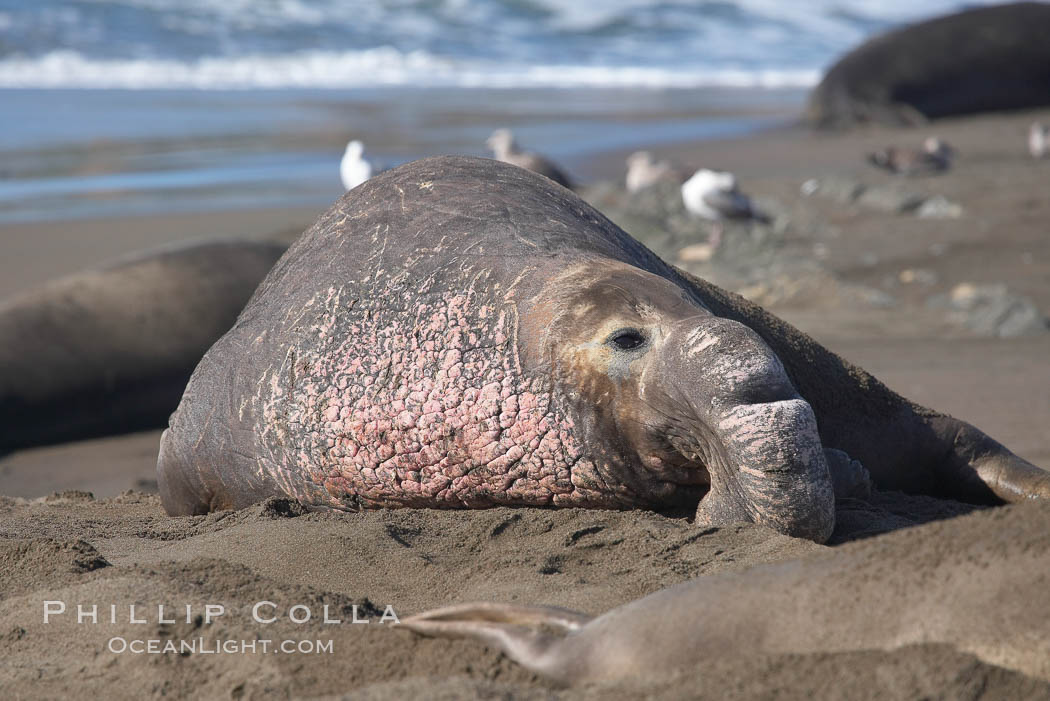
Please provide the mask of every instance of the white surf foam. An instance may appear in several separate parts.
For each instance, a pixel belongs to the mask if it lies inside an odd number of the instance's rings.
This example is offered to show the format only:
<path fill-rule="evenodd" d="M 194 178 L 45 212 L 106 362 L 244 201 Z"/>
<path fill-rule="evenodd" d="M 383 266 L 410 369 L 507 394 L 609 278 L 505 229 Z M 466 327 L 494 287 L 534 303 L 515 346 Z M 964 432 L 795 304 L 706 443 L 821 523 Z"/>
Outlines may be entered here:
<path fill-rule="evenodd" d="M 550 88 L 593 87 L 674 88 L 721 87 L 762 88 L 807 87 L 819 79 L 819 70 L 758 70 L 698 67 L 674 69 L 636 66 L 543 65 L 511 65 L 493 62 L 457 60 L 420 51 L 404 53 L 386 47 L 359 51 L 334 52 L 308 51 L 276 56 L 206 57 L 191 61 L 148 59 L 124 60 L 91 59 L 72 51 L 54 51 L 38 58 L 11 58 L 0 62 L 0 88 L 230 89 L 245 88 L 348 88 L 403 86 L 433 87 Z"/>
<path fill-rule="evenodd" d="M 990 0 L 732 0 L 698 3 L 687 0 L 532 0 L 523 3 L 504 0 L 440 0 L 436 2 L 346 2 L 342 0 L 91 0 L 10 0 L 0 14 L 0 87 L 165 88 L 345 88 L 374 86 L 609 87 L 803 87 L 812 84 L 821 70 L 873 32 Z"/>

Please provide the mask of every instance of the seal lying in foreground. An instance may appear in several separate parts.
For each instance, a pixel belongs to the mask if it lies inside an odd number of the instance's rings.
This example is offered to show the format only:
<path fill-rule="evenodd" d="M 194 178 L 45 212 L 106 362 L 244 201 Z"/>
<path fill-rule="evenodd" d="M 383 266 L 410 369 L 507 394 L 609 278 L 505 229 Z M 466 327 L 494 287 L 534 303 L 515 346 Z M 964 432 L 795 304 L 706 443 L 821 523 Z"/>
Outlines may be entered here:
<path fill-rule="evenodd" d="M 825 541 L 834 529 L 834 486 L 843 494 L 871 477 L 884 488 L 937 492 L 984 501 L 1050 497 L 1050 477 L 967 424 L 912 404 L 753 304 L 669 266 L 569 191 L 524 169 L 480 158 L 444 157 L 416 161 L 374 178 L 345 196 L 294 244 L 264 280 L 232 329 L 203 357 L 161 442 L 157 477 L 164 506 L 174 516 L 243 507 L 272 495 L 289 495 L 310 506 L 349 509 L 399 506 L 455 508 L 503 505 L 692 508 L 703 525 L 751 520 L 790 535 Z"/>
<path fill-rule="evenodd" d="M 286 248 L 279 244 L 240 240 L 219 240 L 178 244 L 137 253 L 100 268 L 63 277 L 0 304 L 0 454 L 20 448 L 165 426 L 194 368 L 212 343 L 230 328 L 254 289 Z"/>
<path fill-rule="evenodd" d="M 402 626 L 426 635 L 476 638 L 503 651 L 512 659 L 542 675 L 566 684 L 664 679 L 671 673 L 730 657 L 894 649 L 912 644 L 945 643 L 990 663 L 1050 680 L 1050 503 L 1022 505 L 934 523 L 843 546 L 818 557 L 764 565 L 737 573 L 703 576 L 656 592 L 594 618 L 555 607 L 529 607 L 506 604 L 473 604 L 454 606 L 402 619 Z"/>

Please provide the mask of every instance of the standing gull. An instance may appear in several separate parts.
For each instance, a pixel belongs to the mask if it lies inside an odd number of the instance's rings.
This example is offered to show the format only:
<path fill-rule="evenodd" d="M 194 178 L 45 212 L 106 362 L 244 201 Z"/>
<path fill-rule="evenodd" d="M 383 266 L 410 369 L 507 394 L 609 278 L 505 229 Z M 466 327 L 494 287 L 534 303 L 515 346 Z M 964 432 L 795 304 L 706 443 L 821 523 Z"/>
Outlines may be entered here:
<path fill-rule="evenodd" d="M 768 216 L 755 209 L 749 197 L 740 191 L 735 176 L 731 173 L 699 168 L 680 188 L 685 209 L 691 214 L 715 222 L 708 243 L 686 247 L 680 254 L 681 259 L 699 261 L 710 259 L 720 244 L 724 230 L 724 221 L 728 219 L 737 220 L 748 220 L 753 219 L 764 222 L 769 222 Z"/>
<path fill-rule="evenodd" d="M 628 192 L 635 193 L 653 186 L 661 182 L 674 182 L 681 184 L 686 178 L 684 173 L 670 162 L 665 160 L 654 162 L 651 153 L 647 151 L 636 151 L 627 158 L 626 188 Z"/>
<path fill-rule="evenodd" d="M 494 131 L 486 142 L 489 149 L 493 152 L 495 159 L 507 163 L 536 172 L 565 187 L 570 189 L 574 186 L 564 172 L 548 159 L 536 153 L 521 151 L 516 142 L 512 133 L 509 129 L 502 128 Z"/>
<path fill-rule="evenodd" d="M 921 149 L 902 148 L 891 146 L 869 154 L 868 161 L 873 165 L 898 175 L 910 175 L 925 174 L 946 171 L 950 166 L 955 153 L 954 149 L 938 137 L 932 136 L 925 139 Z"/>
<path fill-rule="evenodd" d="M 350 190 L 368 180 L 372 174 L 372 167 L 369 161 L 363 158 L 364 147 L 360 140 L 351 140 L 347 145 L 340 167 L 340 173 L 343 185 L 346 190 Z"/>
<path fill-rule="evenodd" d="M 1039 122 L 1034 122 L 1030 127 L 1028 141 L 1029 151 L 1032 157 L 1036 159 L 1041 159 L 1050 156 L 1050 127 Z"/>

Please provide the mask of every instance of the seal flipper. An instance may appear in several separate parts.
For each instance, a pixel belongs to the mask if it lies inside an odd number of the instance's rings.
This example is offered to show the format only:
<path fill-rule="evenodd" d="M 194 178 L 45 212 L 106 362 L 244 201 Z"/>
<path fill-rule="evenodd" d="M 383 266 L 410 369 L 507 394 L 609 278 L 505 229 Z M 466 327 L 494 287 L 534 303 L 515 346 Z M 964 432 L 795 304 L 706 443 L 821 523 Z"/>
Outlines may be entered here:
<path fill-rule="evenodd" d="M 954 486 L 954 491 L 964 498 L 983 497 L 985 501 L 991 496 L 1007 503 L 1014 503 L 1028 499 L 1050 499 L 1050 473 L 1024 460 L 972 425 L 945 415 L 937 415 L 927 420 L 933 449 L 941 453 L 935 467 L 943 482 Z"/>
<path fill-rule="evenodd" d="M 205 496 L 206 492 L 201 475 L 183 459 L 179 447 L 172 438 L 172 428 L 168 428 L 162 434 L 159 448 L 157 470 L 158 487 L 165 510 L 171 516 L 185 516 L 207 514 L 211 509 L 210 496 Z"/>
<path fill-rule="evenodd" d="M 824 452 L 835 494 L 836 500 L 848 498 L 857 498 L 865 500 L 871 496 L 872 484 L 870 475 L 861 463 L 852 459 L 846 452 L 833 448 L 825 448 Z"/>
<path fill-rule="evenodd" d="M 550 677 L 565 680 L 562 674 L 564 656 L 559 653 L 560 644 L 566 635 L 579 630 L 591 620 L 590 616 L 559 607 L 536 607 L 491 603 L 478 603 L 444 607 L 402 619 L 399 625 L 424 636 L 474 638 L 499 649 L 511 659 L 527 668 Z"/>

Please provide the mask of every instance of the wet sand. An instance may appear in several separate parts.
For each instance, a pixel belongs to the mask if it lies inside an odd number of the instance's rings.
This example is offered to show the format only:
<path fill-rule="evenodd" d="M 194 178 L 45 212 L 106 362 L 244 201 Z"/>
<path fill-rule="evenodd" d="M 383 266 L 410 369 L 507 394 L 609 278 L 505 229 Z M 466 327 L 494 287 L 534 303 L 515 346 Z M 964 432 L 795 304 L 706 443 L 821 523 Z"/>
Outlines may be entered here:
<path fill-rule="evenodd" d="M 150 490 L 158 431 L 15 453 L 0 463 L 0 684 L 12 698 L 96 694 L 142 696 L 402 698 L 406 697 L 623 698 L 623 688 L 556 689 L 478 643 L 426 640 L 378 622 L 387 604 L 400 616 L 473 599 L 558 605 L 594 614 L 687 578 L 825 551 L 823 547 L 746 525 L 700 531 L 686 521 L 657 514 L 505 509 L 471 512 L 395 511 L 301 515 L 285 501 L 193 518 L 168 518 Z M 875 130 L 824 137 L 789 129 L 726 142 L 688 143 L 656 150 L 690 165 L 735 169 L 746 191 L 778 205 L 791 219 L 778 254 L 820 260 L 822 283 L 773 300 L 772 309 L 909 398 L 970 421 L 1031 461 L 1050 467 L 1050 337 L 991 338 L 950 322 L 927 301 L 961 283 L 1002 283 L 1050 312 L 1050 163 L 1032 164 L 1022 149 L 1031 114 L 955 120 L 935 127 L 961 151 L 956 168 L 942 176 L 895 181 L 864 164 L 863 152 L 891 142 L 916 143 L 931 130 Z M 749 657 L 698 665 L 652 690 L 657 698 L 1050 698 L 1050 685 L 942 645 L 928 644 L 897 650 Z M 3 295 L 123 253 L 131 245 L 228 234 L 288 240 L 317 214 L 309 210 L 266 210 L 4 226 Z M 809 178 L 843 178 L 943 195 L 965 208 L 958 219 L 926 219 L 799 193 Z M 838 542 L 973 511 L 961 503 L 894 494 L 840 507 Z M 106 649 L 113 637 L 141 640 L 332 640 L 332 653 L 118 654 Z M 68 613 L 43 623 L 44 601 L 99 605 L 101 623 L 79 623 Z M 620 177 L 623 154 L 610 153 L 586 165 L 595 178 Z M 250 613 L 257 601 L 275 602 L 279 621 L 260 625 Z M 223 604 L 228 612 L 209 626 L 196 621 L 205 604 Z M 286 610 L 299 603 L 314 612 L 310 623 L 291 623 Z M 173 624 L 159 621 L 159 604 L 178 611 Z M 931 582 L 929 596 L 951 596 L 944 583 Z M 894 567 L 894 546 L 885 546 L 885 567 Z M 129 622 L 131 603 L 148 623 Z M 325 604 L 339 625 L 320 622 Z M 348 624 L 356 607 L 368 625 Z M 901 272 L 929 270 L 917 283 Z M 854 289 L 879 292 L 859 298 L 844 291 Z M 109 623 L 109 605 L 118 605 L 117 623 Z M 1045 538 L 1045 534 L 1020 532 L 1017 538 Z M 964 518 L 993 520 L 980 510 Z"/>

